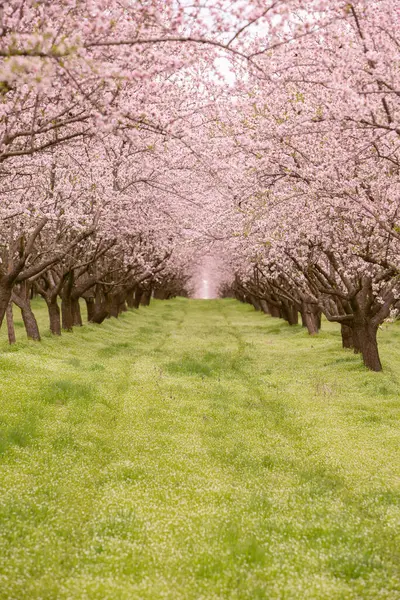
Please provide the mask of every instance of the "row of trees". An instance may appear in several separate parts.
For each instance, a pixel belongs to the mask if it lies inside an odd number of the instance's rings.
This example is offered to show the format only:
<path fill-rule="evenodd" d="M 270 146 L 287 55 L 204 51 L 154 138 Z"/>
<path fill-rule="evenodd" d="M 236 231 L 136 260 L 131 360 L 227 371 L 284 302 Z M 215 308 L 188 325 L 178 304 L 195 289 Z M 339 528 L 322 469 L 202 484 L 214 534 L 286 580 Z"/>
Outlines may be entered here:
<path fill-rule="evenodd" d="M 249 90 L 235 101 L 241 118 L 221 125 L 230 128 L 241 154 L 243 167 L 236 182 L 240 191 L 231 219 L 235 218 L 232 266 L 236 272 L 234 288 L 238 298 L 248 299 L 258 308 L 296 324 L 299 311 L 310 334 L 318 333 L 322 314 L 341 325 L 343 346 L 361 353 L 366 366 L 373 370 L 381 370 L 377 341 L 378 328 L 397 306 L 400 295 L 399 263 L 400 249 L 400 123 L 399 2 L 382 0 L 339 4 L 332 8 L 323 2 L 319 13 L 303 15 L 312 33 L 256 58 L 261 77 L 256 71 L 248 82 Z"/>
<path fill-rule="evenodd" d="M 193 270 L 203 279 L 202 257 L 217 257 L 218 268 L 212 285 L 233 285 L 237 297 L 249 299 L 263 310 L 296 323 L 299 311 L 311 335 L 320 328 L 321 314 L 341 325 L 344 346 L 360 351 L 368 368 L 381 370 L 376 338 L 378 327 L 396 306 L 399 296 L 399 151 L 400 135 L 399 0 L 361 0 L 333 3 L 327 0 L 233 0 L 195 0 L 190 2 L 151 0 L 10 0 L 0 9 L 0 178 L 2 189 L 0 245 L 0 324 L 14 302 L 21 308 L 30 335 L 37 338 L 29 300 L 34 290 L 46 300 L 53 333 L 80 323 L 79 298 L 86 300 L 89 319 L 96 322 L 149 298 L 154 288 L 159 298 L 200 287 Z"/>
<path fill-rule="evenodd" d="M 116 316 L 128 306 L 134 306 L 147 301 L 155 287 L 158 294 L 167 296 L 178 291 L 185 282 L 184 265 L 190 255 L 181 236 L 181 226 L 167 206 L 178 201 L 159 167 L 157 176 L 152 174 L 160 160 L 156 150 L 145 150 L 140 154 L 151 154 L 151 158 L 137 162 L 138 142 L 134 147 L 119 139 L 111 139 L 110 133 L 108 138 L 75 140 L 64 147 L 46 151 L 46 156 L 37 155 L 26 162 L 14 159 L 3 172 L 3 222 L 1 247 L 0 302 L 0 320 L 7 314 L 11 340 L 13 339 L 10 303 L 15 303 L 21 310 L 28 337 L 41 339 L 29 301 L 34 293 L 41 295 L 47 304 L 51 330 L 55 335 L 81 324 L 80 299 L 85 299 L 89 321 L 100 323 L 107 317 Z M 169 177 L 175 166 L 169 165 Z M 118 154 L 117 168 L 114 155 Z"/>
<path fill-rule="evenodd" d="M 148 303 L 152 294 L 161 299 L 186 292 L 191 262 L 199 247 L 193 224 L 199 219 L 201 187 L 213 176 L 204 157 L 198 155 L 195 130 L 202 126 L 201 109 L 210 103 L 211 88 L 218 89 L 217 77 L 205 73 L 206 64 L 212 65 L 215 55 L 202 51 L 205 41 L 202 3 L 196 2 L 186 9 L 179 2 L 90 0 L 11 0 L 0 5 L 0 180 L 2 193 L 0 211 L 0 326 L 6 315 L 10 342 L 15 339 L 12 317 L 12 302 L 20 308 L 28 337 L 39 341 L 40 335 L 30 300 L 37 293 L 47 302 L 51 332 L 57 335 L 82 323 L 80 300 L 86 301 L 88 321 L 100 323 L 109 316 L 117 317 L 124 309 Z M 225 12 L 216 6 L 204 15 L 214 21 L 218 35 L 227 29 Z"/>

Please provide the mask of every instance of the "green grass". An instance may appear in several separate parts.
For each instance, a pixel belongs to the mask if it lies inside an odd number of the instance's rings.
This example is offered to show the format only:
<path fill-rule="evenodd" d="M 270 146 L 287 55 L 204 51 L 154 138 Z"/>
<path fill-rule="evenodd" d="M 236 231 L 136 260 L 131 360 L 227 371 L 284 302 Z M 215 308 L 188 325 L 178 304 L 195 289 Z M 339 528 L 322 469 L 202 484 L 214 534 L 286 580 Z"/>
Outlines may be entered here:
<path fill-rule="evenodd" d="M 25 341 L 22 327 L 17 326 L 18 343 L 12 348 L 0 340 L 0 600 L 173 600 L 400 599 L 400 326 L 384 327 L 380 339 L 384 373 L 366 372 L 359 357 L 341 349 L 338 329 L 326 323 L 320 337 L 309 338 L 303 329 L 262 315 L 234 301 L 190 301 L 179 299 L 136 310 L 98 326 L 89 324 L 56 340 L 46 333 L 41 344 Z M 45 309 L 38 301 L 36 309 L 43 332 L 47 326 Z"/>

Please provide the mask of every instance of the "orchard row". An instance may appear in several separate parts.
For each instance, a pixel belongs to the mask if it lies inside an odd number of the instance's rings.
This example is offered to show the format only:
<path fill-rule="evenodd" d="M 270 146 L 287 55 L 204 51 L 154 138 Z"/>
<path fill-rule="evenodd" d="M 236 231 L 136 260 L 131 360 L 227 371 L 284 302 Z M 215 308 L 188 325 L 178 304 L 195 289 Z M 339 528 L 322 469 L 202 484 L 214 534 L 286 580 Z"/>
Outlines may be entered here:
<path fill-rule="evenodd" d="M 34 292 L 46 299 L 53 334 L 81 323 L 79 298 L 86 300 L 89 320 L 96 322 L 150 298 L 153 289 L 160 298 L 195 290 L 207 264 L 211 283 L 295 324 L 300 312 L 311 335 L 318 332 L 321 314 L 341 325 L 344 346 L 361 353 L 367 368 L 381 370 L 376 334 L 381 323 L 394 314 L 400 295 L 399 269 L 400 229 L 399 207 L 400 127 L 400 0 L 361 0 L 333 3 L 327 0 L 196 0 L 192 2 L 140 0 L 9 0 L 1 10 L 0 65 L 0 136 L 1 220 L 0 321 L 7 313 L 11 323 L 11 301 L 21 307 L 30 337 L 38 336 L 29 300 Z"/>

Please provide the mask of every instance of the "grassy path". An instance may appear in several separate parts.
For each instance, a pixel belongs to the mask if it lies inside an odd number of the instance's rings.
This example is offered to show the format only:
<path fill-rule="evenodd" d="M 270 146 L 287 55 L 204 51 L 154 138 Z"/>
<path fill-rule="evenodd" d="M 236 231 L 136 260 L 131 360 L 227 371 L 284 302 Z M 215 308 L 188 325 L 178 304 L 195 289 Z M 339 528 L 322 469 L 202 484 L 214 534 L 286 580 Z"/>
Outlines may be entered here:
<path fill-rule="evenodd" d="M 383 375 L 364 371 L 359 358 L 341 350 L 337 331 L 329 326 L 318 339 L 310 339 L 300 327 L 290 328 L 233 301 L 190 301 L 179 299 L 129 313 L 100 327 L 88 325 L 57 340 L 46 335 L 41 345 L 21 341 L 12 349 L 0 341 L 0 600 L 149 600 L 400 599 L 400 330 L 396 325 L 381 332 L 382 356 L 386 369 Z"/>

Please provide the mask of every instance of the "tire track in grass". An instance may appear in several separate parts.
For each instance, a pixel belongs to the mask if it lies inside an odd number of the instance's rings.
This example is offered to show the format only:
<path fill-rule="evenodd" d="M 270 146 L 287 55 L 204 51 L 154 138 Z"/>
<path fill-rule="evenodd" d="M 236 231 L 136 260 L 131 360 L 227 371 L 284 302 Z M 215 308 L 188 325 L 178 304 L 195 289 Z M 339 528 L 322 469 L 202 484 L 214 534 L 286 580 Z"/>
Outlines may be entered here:
<path fill-rule="evenodd" d="M 181 307 L 182 305 L 182 310 L 180 316 L 175 323 L 175 327 L 170 329 L 166 334 L 163 340 L 155 347 L 154 351 L 161 352 L 164 348 L 167 343 L 175 332 L 179 332 L 182 328 L 185 321 L 187 317 L 188 309 L 188 302 L 182 302 Z"/>
<path fill-rule="evenodd" d="M 99 351 L 102 357 L 109 360 L 115 359 L 118 361 L 123 361 L 125 365 L 123 380 L 116 382 L 116 386 L 118 393 L 123 393 L 128 391 L 134 382 L 136 374 L 135 367 L 140 368 L 140 363 L 144 361 L 146 362 L 150 360 L 154 362 L 156 353 L 161 353 L 174 331 L 181 328 L 187 313 L 187 305 L 183 304 L 182 314 L 178 318 L 171 323 L 164 317 L 170 313 L 170 306 L 167 300 L 159 304 L 154 304 L 147 307 L 137 316 L 147 318 L 138 324 L 134 322 L 132 324 L 133 342 L 117 342 L 113 340 L 106 346 Z M 152 335 L 160 336 L 159 328 L 161 328 L 162 335 L 160 340 L 151 345 L 149 343 Z M 144 344 L 143 350 L 140 344 Z M 140 343 L 137 343 L 138 338 Z"/>
<path fill-rule="evenodd" d="M 228 333 L 236 339 L 238 346 L 236 357 L 238 361 L 243 357 L 244 357 L 247 345 L 237 327 L 233 324 L 231 320 L 226 313 L 226 305 L 223 303 L 218 303 L 217 307 L 220 313 L 225 321 L 228 328 L 229 328 Z"/>

